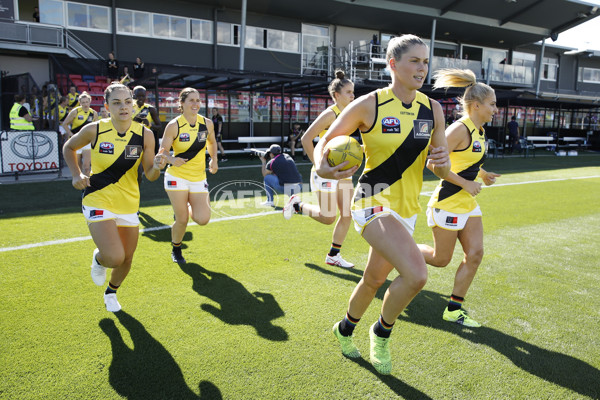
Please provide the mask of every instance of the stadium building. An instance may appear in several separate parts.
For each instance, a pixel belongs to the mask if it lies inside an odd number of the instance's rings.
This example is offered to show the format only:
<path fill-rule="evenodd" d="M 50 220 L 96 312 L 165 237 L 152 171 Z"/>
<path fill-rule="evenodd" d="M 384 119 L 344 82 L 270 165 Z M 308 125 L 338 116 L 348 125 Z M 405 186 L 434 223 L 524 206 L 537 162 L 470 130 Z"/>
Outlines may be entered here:
<path fill-rule="evenodd" d="M 14 93 L 26 94 L 33 114 L 40 117 L 37 129 L 57 128 L 51 124 L 56 109 L 49 109 L 44 123 L 43 96 L 52 104 L 72 86 L 92 93 L 94 109 L 101 106 L 103 89 L 107 86 L 106 58 L 113 51 L 120 66 L 119 77 L 126 65 L 131 75 L 138 56 L 145 64 L 143 76 L 129 85 L 141 84 L 149 90 L 148 102 L 158 106 L 162 122 L 176 117 L 178 91 L 187 85 L 198 89 L 204 99 L 202 114 L 210 115 L 210 108 L 217 107 L 225 120 L 223 136 L 226 149 L 240 151 L 266 138 L 283 141 L 293 122 L 300 122 L 305 129 L 331 101 L 326 90 L 336 68 L 344 69 L 355 84 L 357 96 L 386 85 L 391 80 L 385 68 L 385 49 L 391 38 L 408 32 L 421 36 L 430 46 L 430 75 L 422 91 L 442 102 L 447 116 L 453 114 L 459 92 L 431 91 L 431 73 L 443 67 L 471 68 L 478 78 L 496 89 L 500 111 L 486 131 L 502 150 L 507 122 L 513 114 L 532 145 L 600 149 L 600 51 L 566 48 L 552 44 L 563 31 L 599 16 L 597 2 L 573 0 L 306 0 L 302 1 L 242 0 L 159 1 L 95 0 L 84 2 L 53 0 L 11 0 L 0 12 L 0 67 L 2 71 L 1 127 L 7 130 Z M 34 21 L 33 8 L 39 6 L 39 22 Z"/>

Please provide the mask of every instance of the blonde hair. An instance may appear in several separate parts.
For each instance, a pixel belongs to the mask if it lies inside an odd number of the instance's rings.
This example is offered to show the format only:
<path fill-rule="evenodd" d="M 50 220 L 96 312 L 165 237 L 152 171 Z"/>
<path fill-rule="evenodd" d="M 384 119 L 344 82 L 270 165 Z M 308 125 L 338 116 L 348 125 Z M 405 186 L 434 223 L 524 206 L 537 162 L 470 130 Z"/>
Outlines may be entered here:
<path fill-rule="evenodd" d="M 328 91 L 330 95 L 334 101 L 336 100 L 334 96 L 335 93 L 340 93 L 345 85 L 353 82 L 349 79 L 345 78 L 345 72 L 340 69 L 336 69 L 335 74 L 336 78 L 332 80 L 328 87 Z"/>
<path fill-rule="evenodd" d="M 407 52 L 411 48 L 416 45 L 428 46 L 420 37 L 411 34 L 407 34 L 399 37 L 395 37 L 390 40 L 387 47 L 386 56 L 386 60 L 388 64 L 391 59 L 400 60 L 403 54 Z"/>
<path fill-rule="evenodd" d="M 87 91 L 83 91 L 78 97 L 79 101 L 80 100 L 83 98 L 89 98 L 91 101 L 91 96 L 89 95 Z"/>
<path fill-rule="evenodd" d="M 464 87 L 466 88 L 463 96 L 459 98 L 461 105 L 468 115 L 470 109 L 474 102 L 484 103 L 489 96 L 494 93 L 494 89 L 484 83 L 478 83 L 476 76 L 471 70 L 465 69 L 442 69 L 435 72 L 433 76 L 435 82 L 432 89 L 458 87 Z"/>

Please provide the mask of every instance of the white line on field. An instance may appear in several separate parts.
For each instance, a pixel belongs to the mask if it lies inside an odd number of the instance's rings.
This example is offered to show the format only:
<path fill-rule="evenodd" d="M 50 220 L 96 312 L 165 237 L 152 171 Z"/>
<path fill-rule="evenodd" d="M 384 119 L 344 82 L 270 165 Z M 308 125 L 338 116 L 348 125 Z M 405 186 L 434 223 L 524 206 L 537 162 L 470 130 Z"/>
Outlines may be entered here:
<path fill-rule="evenodd" d="M 91 236 L 83 236 L 85 237 L 80 237 L 57 240 L 34 243 L 11 247 L 6 247 L 0 248 L 0 252 L 4 252 L 27 249 L 46 246 L 76 242 L 80 241 L 91 240 Z M 495 184 L 486 188 L 505 186 L 539 183 L 581 179 L 585 179 L 600 178 L 600 175 L 595 175 L 593 176 L 579 177 L 561 178 L 531 181 L 509 183 Z M 244 219 L 281 213 L 281 211 L 268 211 L 270 212 L 265 212 L 226 217 L 211 219 L 211 223 L 234 220 Z M 141 233 L 170 229 L 172 227 L 168 225 L 163 225 L 159 226 L 141 229 L 140 230 Z M 422 192 L 421 195 L 431 195 L 431 192 Z M 190 222 L 188 226 L 196 225 L 196 222 Z"/>

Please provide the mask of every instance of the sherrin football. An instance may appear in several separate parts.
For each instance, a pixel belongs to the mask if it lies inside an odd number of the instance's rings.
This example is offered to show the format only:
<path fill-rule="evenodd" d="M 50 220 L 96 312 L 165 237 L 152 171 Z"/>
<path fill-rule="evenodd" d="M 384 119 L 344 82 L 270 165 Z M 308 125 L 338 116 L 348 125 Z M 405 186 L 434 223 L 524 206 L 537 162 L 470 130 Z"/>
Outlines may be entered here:
<path fill-rule="evenodd" d="M 363 160 L 363 149 L 356 139 L 349 136 L 337 136 L 326 143 L 325 150 L 329 149 L 330 151 L 327 157 L 328 164 L 333 167 L 338 165 L 346 161 L 350 162 L 341 170 L 346 170 L 358 165 L 359 167 Z"/>

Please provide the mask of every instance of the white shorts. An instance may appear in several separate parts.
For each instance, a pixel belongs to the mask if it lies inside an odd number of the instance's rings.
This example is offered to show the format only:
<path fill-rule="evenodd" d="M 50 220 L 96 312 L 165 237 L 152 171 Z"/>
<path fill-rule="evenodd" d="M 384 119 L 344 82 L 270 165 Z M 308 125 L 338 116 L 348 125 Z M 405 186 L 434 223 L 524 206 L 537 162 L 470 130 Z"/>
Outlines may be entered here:
<path fill-rule="evenodd" d="M 91 152 L 91 144 L 87 144 L 87 145 L 77 150 L 76 153 L 77 155 L 81 155 L 84 149 L 85 150 L 90 150 Z"/>
<path fill-rule="evenodd" d="M 206 179 L 196 182 L 191 181 L 181 178 L 175 177 L 170 174 L 165 172 L 164 177 L 164 189 L 167 191 L 189 191 L 189 193 L 209 193 L 208 184 Z"/>
<path fill-rule="evenodd" d="M 415 227 L 417 218 L 417 214 L 414 215 L 408 218 L 404 218 L 394 211 L 389 208 L 381 206 L 377 206 L 375 207 L 369 207 L 364 209 L 352 211 L 352 216 L 355 228 L 359 234 L 362 234 L 367 225 L 376 219 L 383 216 L 390 215 L 403 224 L 412 237 Z"/>
<path fill-rule="evenodd" d="M 430 227 L 438 226 L 439 227 L 446 230 L 456 231 L 464 229 L 464 227 L 469 217 L 481 217 L 482 213 L 478 205 L 475 209 L 467 213 L 456 213 L 450 212 L 436 208 L 428 207 L 426 212 L 428 225 Z"/>
<path fill-rule="evenodd" d="M 110 220 L 115 220 L 117 226 L 128 227 L 135 227 L 139 226 L 139 218 L 138 213 L 126 214 L 116 214 L 112 212 L 105 209 L 96 208 L 87 206 L 82 206 L 82 211 L 86 220 L 89 224 L 95 222 Z"/>
<path fill-rule="evenodd" d="M 311 192 L 318 192 L 335 193 L 337 190 L 338 180 L 332 179 L 326 179 L 319 176 L 314 168 L 311 168 L 310 181 Z M 353 178 L 346 178 L 343 180 L 350 180 Z"/>

